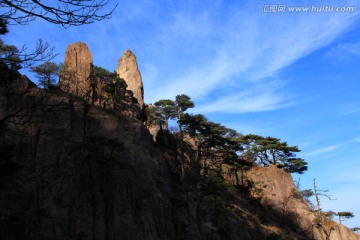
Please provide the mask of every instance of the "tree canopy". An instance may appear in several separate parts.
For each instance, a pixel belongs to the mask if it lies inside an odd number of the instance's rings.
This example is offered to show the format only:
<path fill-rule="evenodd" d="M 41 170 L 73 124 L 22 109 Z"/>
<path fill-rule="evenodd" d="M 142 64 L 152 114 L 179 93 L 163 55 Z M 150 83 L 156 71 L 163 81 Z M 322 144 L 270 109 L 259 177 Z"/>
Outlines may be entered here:
<path fill-rule="evenodd" d="M 339 222 L 342 223 L 343 220 L 344 222 L 344 219 L 349 219 L 354 217 L 354 214 L 352 212 L 348 212 L 347 211 L 343 212 L 339 212 L 336 214 L 339 218 Z"/>
<path fill-rule="evenodd" d="M 165 128 L 163 129 L 168 130 L 168 123 L 170 119 L 178 119 L 179 129 L 181 135 L 182 131 L 182 123 L 181 121 L 182 117 L 187 109 L 192 108 L 195 106 L 193 101 L 192 101 L 190 97 L 184 94 L 180 94 L 175 97 L 175 101 L 168 99 L 163 99 L 156 102 L 153 104 L 155 105 L 157 114 L 160 119 L 161 125 Z"/>
<path fill-rule="evenodd" d="M 39 65 L 35 67 L 31 67 L 31 71 L 35 73 L 36 73 L 36 77 L 39 79 L 39 83 L 42 87 L 47 88 L 49 88 L 55 85 L 57 81 L 56 76 L 57 78 L 60 72 L 60 65 L 53 62 L 43 62 L 45 63 Z"/>
<path fill-rule="evenodd" d="M 297 146 L 290 146 L 285 142 L 281 142 L 280 139 L 272 137 L 264 137 L 257 135 L 251 134 L 247 134 L 238 140 L 243 143 L 246 150 L 245 154 L 250 157 L 253 161 L 258 163 L 264 166 L 273 165 L 277 165 L 280 167 L 282 167 L 292 173 L 296 173 L 303 174 L 307 169 L 307 163 L 301 158 L 297 158 L 295 153 L 301 152 L 300 151 Z"/>
<path fill-rule="evenodd" d="M 194 103 L 189 96 L 184 94 L 180 94 L 175 97 L 175 110 L 177 114 L 180 137 L 182 137 L 182 126 L 181 121 L 182 117 L 187 109 L 196 107 Z"/>
<path fill-rule="evenodd" d="M 156 111 L 161 123 L 161 126 L 166 130 L 168 130 L 168 125 L 169 119 L 173 119 L 176 117 L 176 113 L 175 106 L 176 106 L 175 102 L 169 99 L 164 99 L 156 102 L 154 104 L 156 107 Z"/>
<path fill-rule="evenodd" d="M 177 95 L 175 98 L 176 111 L 178 115 L 178 119 L 180 119 L 182 114 L 188 109 L 190 108 L 194 108 L 194 106 L 195 106 L 193 101 L 190 100 L 192 99 L 188 96 L 184 94 L 179 94 L 181 95 Z"/>
<path fill-rule="evenodd" d="M 169 99 L 165 99 L 155 102 L 156 111 L 165 129 L 168 129 L 168 123 L 169 119 L 178 119 L 180 133 L 183 132 L 195 140 L 195 143 L 198 149 L 198 159 L 204 156 L 213 156 L 213 158 L 222 158 L 234 164 L 241 162 L 247 165 L 251 162 L 265 166 L 274 165 L 283 168 L 292 173 L 296 173 L 303 174 L 307 169 L 307 163 L 304 159 L 296 157 L 296 153 L 300 152 L 297 146 L 291 146 L 277 138 L 271 137 L 264 137 L 252 134 L 242 135 L 236 131 L 221 125 L 221 124 L 210 121 L 202 114 L 189 114 L 184 112 L 189 108 L 194 107 L 194 104 L 187 95 L 182 94 L 176 96 L 175 101 Z"/>
<path fill-rule="evenodd" d="M 92 67 L 92 76 L 96 78 L 100 78 L 102 81 L 109 82 L 117 78 L 118 76 L 119 75 L 115 72 L 111 72 L 108 70 L 98 66 L 94 65 Z"/>
<path fill-rule="evenodd" d="M 125 98 L 127 85 L 124 79 L 120 78 L 120 77 L 115 71 L 111 72 L 101 67 L 93 65 L 92 67 L 92 71 L 90 79 L 93 92 L 92 95 L 92 101 L 93 103 L 97 100 L 108 102 L 113 104 L 113 109 L 119 109 L 121 101 Z M 105 97 L 101 94 L 103 91 L 107 93 L 107 97 Z"/>
<path fill-rule="evenodd" d="M 186 132 L 191 137 L 195 138 L 201 133 L 204 123 L 208 121 L 207 120 L 204 115 L 200 114 L 194 114 L 196 115 L 190 114 L 184 114 L 184 115 L 180 121 L 180 122 L 183 127 L 184 132 Z"/>
<path fill-rule="evenodd" d="M 231 162 L 233 163 L 239 159 L 238 152 L 242 150 L 242 146 L 232 139 L 241 136 L 235 130 L 225 127 L 218 123 L 207 120 L 205 116 L 201 114 L 184 114 L 180 122 L 183 127 L 183 131 L 195 140 L 196 145 L 198 148 L 198 158 L 205 156 L 206 158 L 210 158 L 215 161 L 219 158 L 227 162 Z"/>

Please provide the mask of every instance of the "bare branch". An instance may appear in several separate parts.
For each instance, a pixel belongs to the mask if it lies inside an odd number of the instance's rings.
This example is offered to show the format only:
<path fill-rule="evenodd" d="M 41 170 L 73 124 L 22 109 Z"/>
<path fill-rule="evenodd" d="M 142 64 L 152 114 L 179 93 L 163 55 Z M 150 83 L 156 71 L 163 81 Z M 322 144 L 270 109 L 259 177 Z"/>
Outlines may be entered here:
<path fill-rule="evenodd" d="M 52 23 L 61 25 L 65 27 L 78 26 L 86 24 L 90 24 L 96 21 L 100 21 L 105 19 L 109 19 L 116 8 L 118 4 L 117 4 L 109 11 L 101 14 L 101 12 L 109 2 L 109 0 L 85 0 L 69 1 L 71 0 L 46 1 L 46 5 L 38 0 L 20 0 L 16 1 L 4 0 L 0 0 L 0 6 L 3 12 L 0 14 L 0 18 L 7 19 L 10 24 L 26 24 L 39 18 Z"/>
<path fill-rule="evenodd" d="M 53 52 L 55 48 L 51 46 L 48 42 L 44 42 L 42 39 L 37 40 L 35 50 L 29 54 L 27 46 L 22 46 L 20 50 L 15 46 L 5 44 L 0 38 L 0 62 L 4 65 L 10 70 L 16 71 L 22 67 L 29 67 L 33 66 L 37 62 L 49 61 L 58 55 Z"/>

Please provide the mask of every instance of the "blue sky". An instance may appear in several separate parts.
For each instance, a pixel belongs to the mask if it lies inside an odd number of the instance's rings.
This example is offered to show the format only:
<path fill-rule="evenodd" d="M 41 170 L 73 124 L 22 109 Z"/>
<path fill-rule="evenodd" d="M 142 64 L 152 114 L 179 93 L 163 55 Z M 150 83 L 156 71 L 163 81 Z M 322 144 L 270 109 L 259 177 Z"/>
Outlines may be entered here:
<path fill-rule="evenodd" d="M 244 134 L 249 133 L 278 137 L 292 145 L 298 145 L 302 152 L 298 155 L 309 162 L 309 171 L 300 176 L 294 175 L 295 180 L 301 178 L 301 188 L 312 188 L 312 179 L 316 178 L 319 189 L 329 190 L 335 201 L 322 200 L 323 210 L 352 211 L 357 217 L 344 223 L 350 227 L 360 227 L 360 137 L 360 21 L 360 1 L 316 0 L 288 0 L 281 2 L 286 8 L 285 12 L 266 13 L 261 10 L 279 2 L 274 0 L 242 1 L 218 0 L 187 0 L 179 1 L 165 0 L 161 2 L 153 0 L 122 0 L 111 19 L 90 25 L 65 29 L 39 20 L 25 26 L 12 26 L 4 41 L 21 46 L 26 43 L 30 49 L 39 37 L 51 43 L 59 54 L 55 61 L 62 62 L 67 44 L 79 41 L 86 42 L 94 56 L 94 64 L 112 70 L 116 68 L 118 60 L 126 49 L 131 49 L 137 57 L 145 88 L 145 102 L 150 103 L 184 93 L 192 97 L 196 105 L 194 112 L 205 114 L 209 119 L 235 129 Z M 354 6 L 355 10 L 351 12 L 290 12 L 290 6 Z"/>

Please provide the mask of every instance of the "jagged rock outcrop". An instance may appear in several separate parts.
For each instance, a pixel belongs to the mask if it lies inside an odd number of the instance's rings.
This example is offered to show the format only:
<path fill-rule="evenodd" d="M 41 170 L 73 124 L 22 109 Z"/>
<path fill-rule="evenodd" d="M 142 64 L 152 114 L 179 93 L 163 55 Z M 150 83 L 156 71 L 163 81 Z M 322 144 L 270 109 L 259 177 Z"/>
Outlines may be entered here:
<path fill-rule="evenodd" d="M 92 64 L 93 60 L 92 55 L 86 44 L 81 42 L 77 42 L 74 44 L 69 44 L 66 50 L 64 62 L 64 69 L 60 75 L 60 79 L 59 84 L 60 88 L 66 92 L 88 99 L 91 92 L 90 80 Z"/>
<path fill-rule="evenodd" d="M 251 169 L 247 174 L 247 178 L 253 184 L 251 192 L 254 198 L 259 200 L 263 205 L 271 209 L 284 218 L 284 221 L 294 221 L 299 226 L 299 230 L 313 239 L 319 240 L 323 239 L 334 240 L 359 240 L 360 236 L 344 226 L 335 222 L 330 219 L 325 219 L 321 224 L 316 221 L 318 214 L 311 210 L 308 204 L 303 199 L 294 184 L 291 174 L 282 169 L 280 169 L 276 166 L 271 166 L 269 167 L 256 167 Z"/>
<path fill-rule="evenodd" d="M 117 110 L 135 119 L 143 119 L 143 114 L 142 110 L 143 106 L 143 99 L 141 104 L 136 104 L 134 98 L 131 88 L 125 88 L 115 82 L 111 82 L 105 81 L 99 77 L 93 76 L 93 60 L 92 55 L 87 45 L 81 42 L 77 42 L 74 44 L 69 44 L 66 50 L 64 62 L 64 68 L 60 74 L 59 86 L 62 91 L 81 97 L 88 102 L 94 105 L 100 106 L 104 108 Z M 131 82 L 127 83 L 136 90 L 134 83 L 140 80 L 142 89 L 141 77 L 136 64 L 135 56 L 131 53 L 132 55 L 125 58 L 124 64 L 126 69 L 131 69 L 124 76 Z M 134 69 L 136 68 L 137 72 Z"/>
<path fill-rule="evenodd" d="M 142 80 L 140 72 L 137 64 L 136 57 L 130 50 L 126 50 L 122 57 L 118 60 L 118 66 L 116 70 L 120 77 L 124 79 L 128 86 L 128 89 L 132 91 L 134 95 L 141 107 L 144 105 L 144 93 Z"/>

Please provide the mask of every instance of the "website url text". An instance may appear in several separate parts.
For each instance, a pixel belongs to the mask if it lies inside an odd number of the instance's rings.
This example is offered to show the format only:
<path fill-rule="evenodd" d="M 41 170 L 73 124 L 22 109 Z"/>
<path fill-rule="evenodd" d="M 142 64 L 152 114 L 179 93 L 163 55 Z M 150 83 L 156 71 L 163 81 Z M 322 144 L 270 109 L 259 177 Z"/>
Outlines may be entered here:
<path fill-rule="evenodd" d="M 354 12 L 356 7 L 352 6 L 330 6 L 326 5 L 318 6 L 313 5 L 311 6 L 293 6 L 269 4 L 270 5 L 262 5 L 261 9 L 263 13 L 277 13 L 292 12 L 296 13 L 297 12 L 307 12 L 316 13 L 337 12 L 344 13 L 349 12 Z"/>

